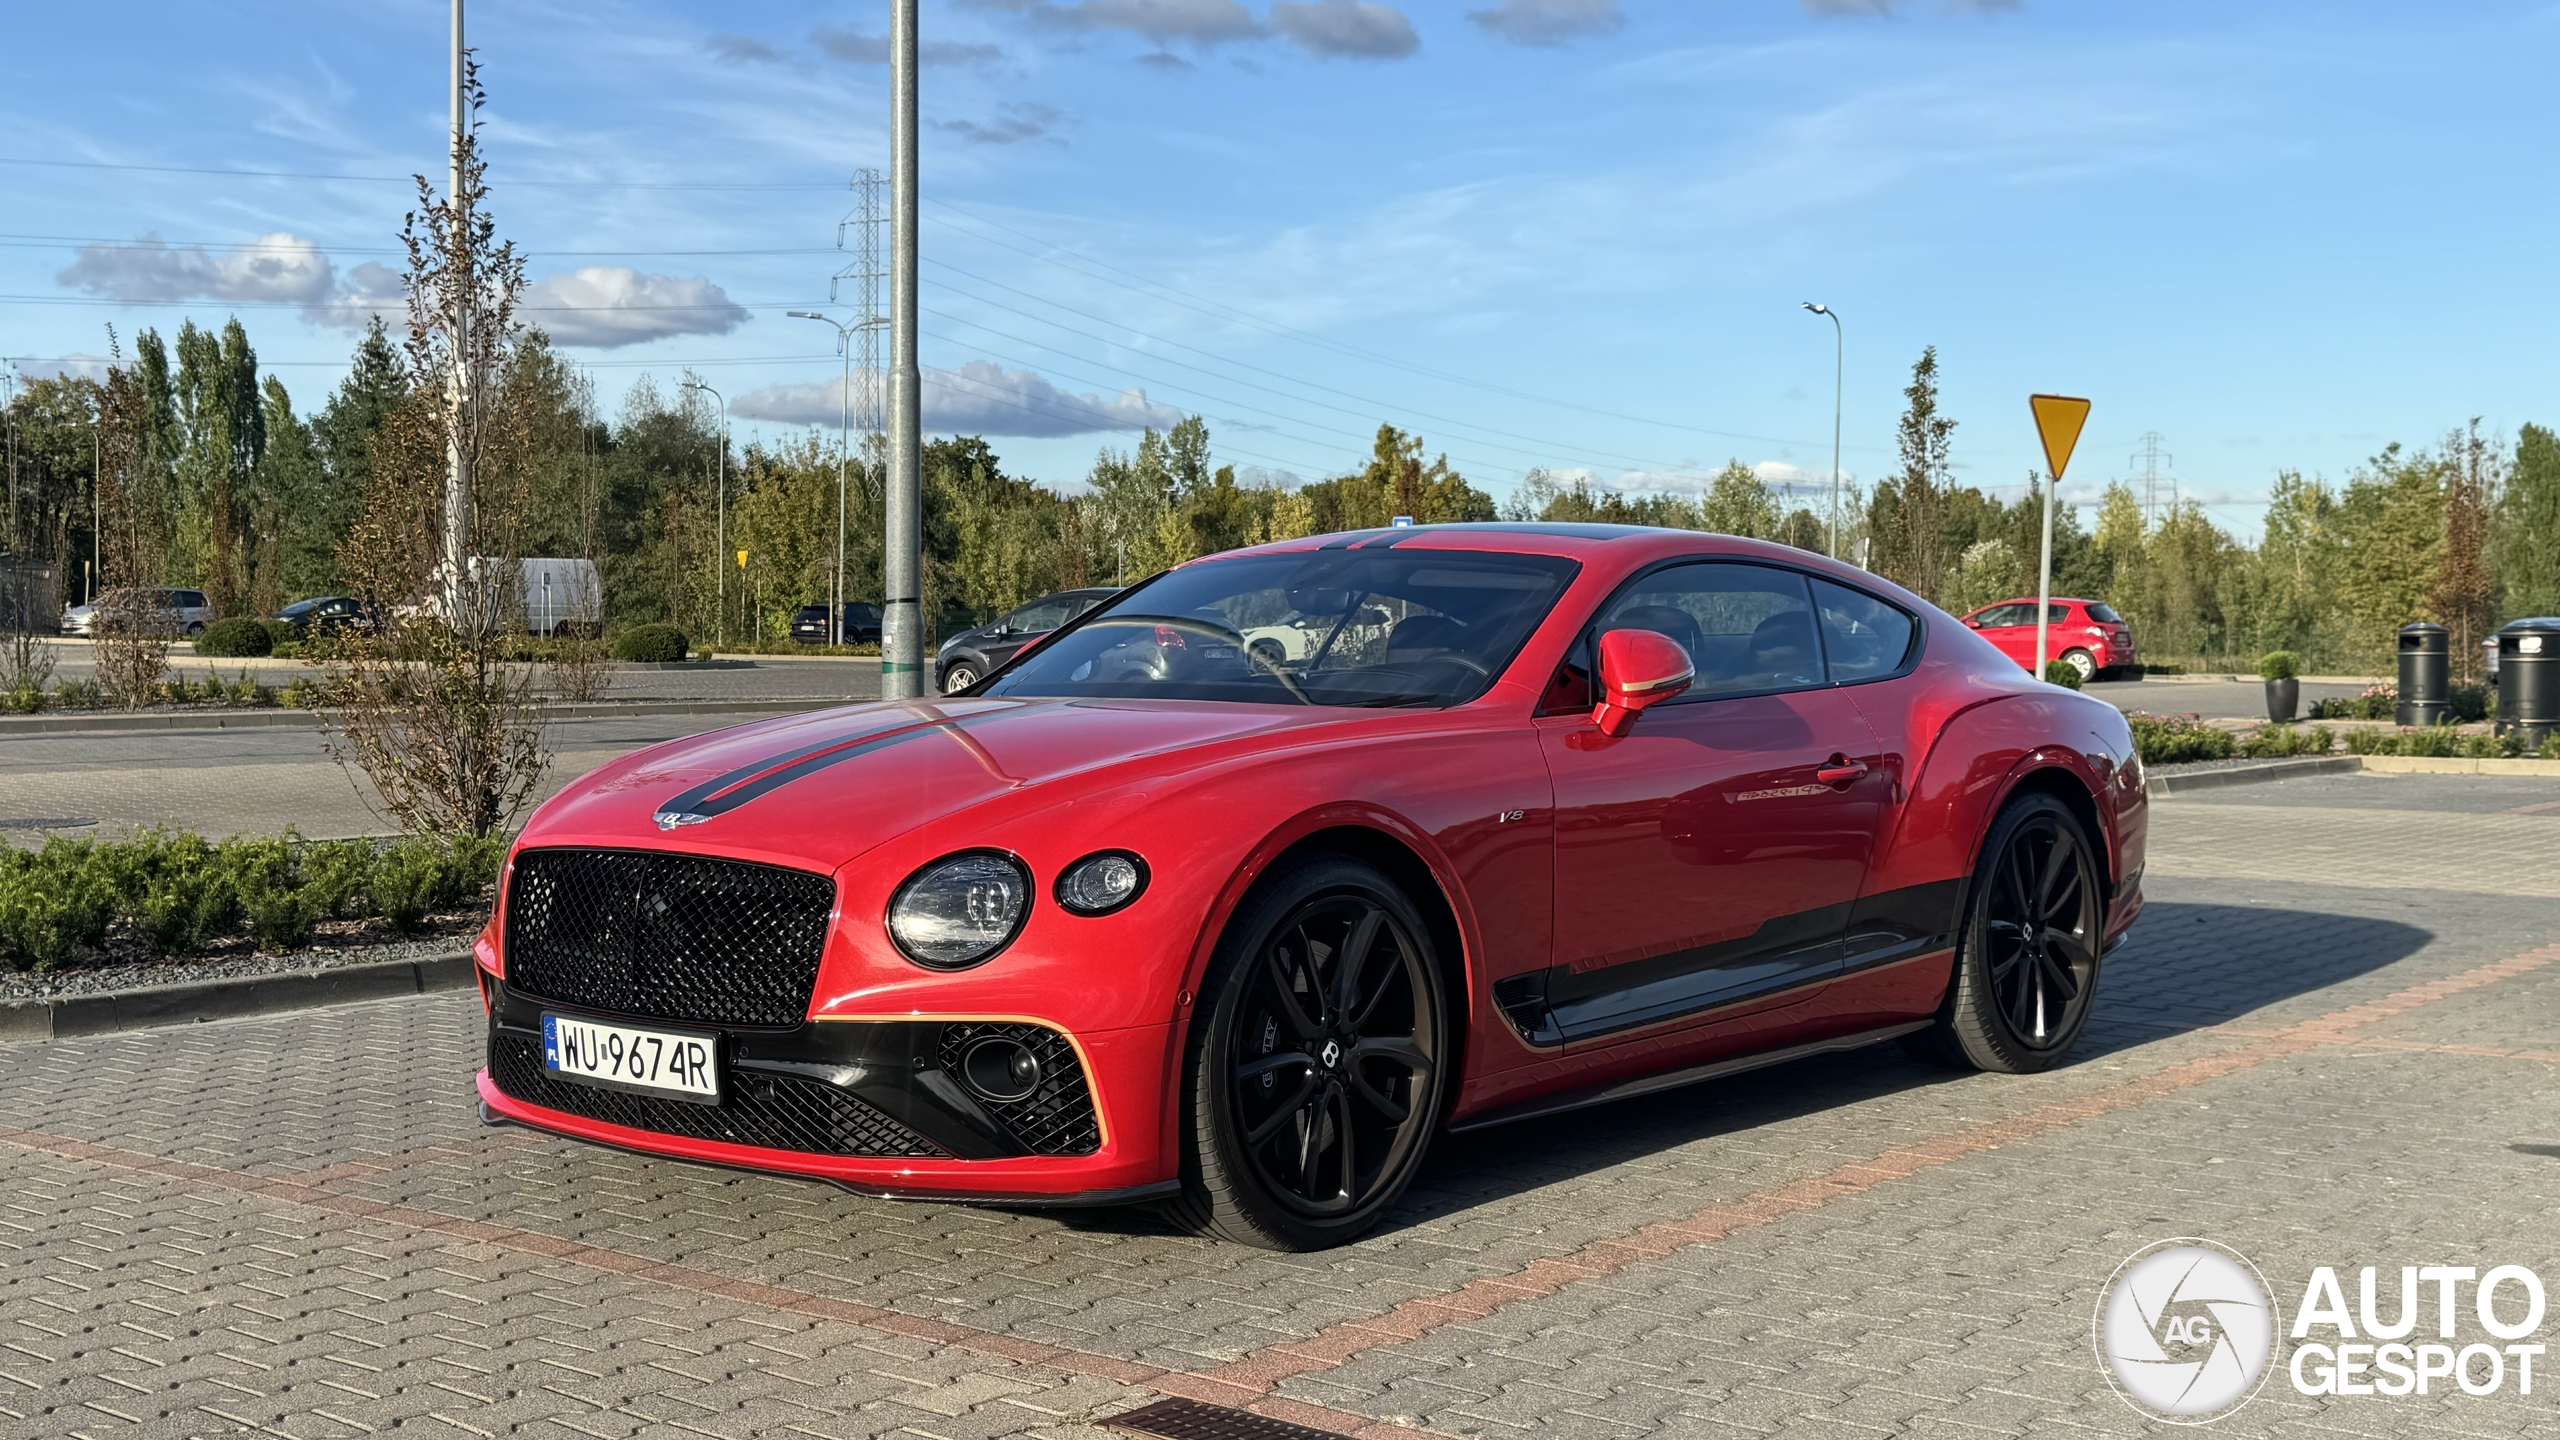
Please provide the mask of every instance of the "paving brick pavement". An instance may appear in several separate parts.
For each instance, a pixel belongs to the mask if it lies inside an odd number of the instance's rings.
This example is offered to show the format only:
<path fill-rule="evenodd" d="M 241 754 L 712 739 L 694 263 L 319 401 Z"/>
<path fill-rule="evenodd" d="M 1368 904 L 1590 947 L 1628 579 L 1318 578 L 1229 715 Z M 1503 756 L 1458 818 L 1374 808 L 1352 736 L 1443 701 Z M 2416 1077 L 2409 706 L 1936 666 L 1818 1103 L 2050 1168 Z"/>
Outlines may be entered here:
<path fill-rule="evenodd" d="M 2150 916 L 2111 965 L 2081 1060 L 2046 1077 L 1964 1077 L 1922 1068 L 1888 1047 L 1447 1143 L 1384 1232 L 1325 1256 L 1275 1256 L 1169 1234 L 1140 1214 L 1017 1212 L 867 1201 L 796 1182 L 685 1167 L 477 1125 L 468 1100 L 480 1020 L 468 996 L 431 996 L 169 1031 L 0 1048 L 1 1140 L 0 1435 L 281 1433 L 302 1440 L 413 1427 L 426 1434 L 1075 1434 L 1079 1422 L 1166 1391 L 1327 1407 L 1339 1428 L 1400 1418 L 1451 1434 L 2138 1432 L 2090 1359 L 2089 1319 L 2100 1283 L 2137 1246 L 2173 1234 L 2208 1234 L 2256 1259 L 2290 1312 L 2310 1264 L 2556 1264 L 2560 1061 L 2481 1051 L 2554 1050 L 2560 964 L 2485 969 L 2560 941 L 2547 900 L 2400 885 L 2408 855 L 2382 842 L 2321 872 L 2330 881 L 2160 875 Z M 2218 1434 L 2554 1434 L 2546 1406 L 2509 1397 L 2310 1401 L 2272 1388 Z M 2157 807 L 2155 858 L 2282 851 L 2296 829 L 2379 807 L 2176 802 Z M 2313 1022 L 2393 996 L 2412 997 L 2351 1032 Z M 1294 1351 L 1349 1336 L 1323 1366 L 1296 1368 Z"/>

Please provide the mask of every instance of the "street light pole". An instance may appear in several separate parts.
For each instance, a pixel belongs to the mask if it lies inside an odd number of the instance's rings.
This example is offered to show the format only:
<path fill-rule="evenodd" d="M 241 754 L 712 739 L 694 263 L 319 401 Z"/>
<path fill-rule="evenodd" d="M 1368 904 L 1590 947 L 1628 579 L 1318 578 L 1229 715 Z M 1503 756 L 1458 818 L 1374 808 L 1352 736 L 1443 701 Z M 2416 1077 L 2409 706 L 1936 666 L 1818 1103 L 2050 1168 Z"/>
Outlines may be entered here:
<path fill-rule="evenodd" d="M 887 699 L 916 698 L 922 694 L 922 655 L 920 485 L 921 454 L 920 378 L 917 353 L 918 275 L 917 212 L 918 52 L 916 0 L 893 0 L 891 31 L 892 90 L 892 363 L 890 373 L 890 448 L 887 485 L 882 696 Z"/>
<path fill-rule="evenodd" d="M 729 430 L 724 398 L 717 389 L 696 378 L 688 378 L 681 383 L 685 388 L 709 392 L 720 405 L 722 424 L 717 473 L 717 513 L 715 537 L 715 601 L 718 611 L 715 627 L 715 644 L 725 644 L 725 572 L 729 562 L 725 536 L 725 504 L 726 500 L 725 463 L 729 440 Z"/>
<path fill-rule="evenodd" d="M 835 578 L 829 630 L 832 644 L 844 645 L 842 622 L 847 519 L 846 512 L 847 470 L 849 455 L 850 368 L 850 328 L 822 314 L 806 311 L 790 311 L 790 317 L 826 322 L 836 329 L 839 352 L 844 367 L 840 393 L 842 412 L 840 420 L 838 511 Z"/>
<path fill-rule="evenodd" d="M 1804 301 L 1801 308 L 1830 319 L 1835 327 L 1835 412 L 1833 474 L 1829 553 L 1836 561 L 1840 551 L 1840 517 L 1842 493 L 1840 451 L 1842 402 L 1845 368 L 1845 341 L 1839 316 L 1824 304 Z"/>

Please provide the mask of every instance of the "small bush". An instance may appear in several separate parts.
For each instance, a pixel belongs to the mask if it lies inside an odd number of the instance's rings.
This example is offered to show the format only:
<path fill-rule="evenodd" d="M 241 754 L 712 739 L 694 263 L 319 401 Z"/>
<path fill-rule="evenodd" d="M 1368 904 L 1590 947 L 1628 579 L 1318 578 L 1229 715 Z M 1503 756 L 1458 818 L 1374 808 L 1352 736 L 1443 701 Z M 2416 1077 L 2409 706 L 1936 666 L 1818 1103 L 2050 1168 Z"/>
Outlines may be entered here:
<path fill-rule="evenodd" d="M 2449 710 L 2452 723 L 2463 724 L 2493 718 L 2495 713 L 2495 689 L 2487 685 L 2459 682 L 2450 686 L 2448 694 Z"/>
<path fill-rule="evenodd" d="M 2176 716 L 2165 717 L 2130 711 L 2127 717 L 2135 739 L 2138 753 L 2145 765 L 2170 764 L 2230 758 L 2235 750 L 2234 737 L 2228 732 L 2202 724 L 2193 717 Z"/>
<path fill-rule="evenodd" d="M 2044 678 L 2047 682 L 2076 691 L 2082 688 L 2083 680 L 2077 669 L 2065 660 L 2055 659 L 2046 661 Z"/>
<path fill-rule="evenodd" d="M 2317 725 L 2301 730 L 2289 725 L 2270 724 L 2261 727 L 2241 742 L 2241 752 L 2249 758 L 2273 758 L 2328 754 L 2332 748 L 2331 733 Z"/>
<path fill-rule="evenodd" d="M 2537 752 L 2537 757 L 2546 760 L 2560 760 L 2560 731 L 2555 731 L 2544 739 Z"/>
<path fill-rule="evenodd" d="M 616 660 L 635 663 L 668 663 L 686 660 L 689 648 L 687 638 L 681 630 L 669 625 L 645 625 L 619 633 L 612 642 L 611 653 Z"/>
<path fill-rule="evenodd" d="M 2399 753 L 2408 756 L 2443 758 L 2453 758 L 2460 752 L 2462 737 L 2450 726 L 2429 726 L 2401 730 Z"/>
<path fill-rule="evenodd" d="M 72 679 L 57 682 L 52 697 L 53 704 L 58 707 L 76 709 L 96 708 L 104 702 L 99 686 L 91 681 Z"/>
<path fill-rule="evenodd" d="M 214 622 L 195 640 L 195 651 L 199 656 L 234 658 L 268 656 L 276 640 L 264 621 L 246 617 L 227 617 Z"/>
<path fill-rule="evenodd" d="M 299 643 L 302 632 L 290 621 L 272 618 L 257 621 L 267 631 L 271 641 L 269 653 L 273 654 L 284 645 Z"/>
<path fill-rule="evenodd" d="M 383 918 L 405 933 L 487 889 L 502 865 L 506 842 L 495 839 L 411 839 L 384 846 L 365 840 L 306 842 L 293 835 L 239 838 L 216 845 L 188 832 L 158 830 L 111 842 L 51 840 L 39 851 L 0 847 L 0 965 L 51 970 L 103 945 L 119 921 L 156 954 L 190 954 L 247 935 L 263 950 L 282 951 L 308 945 L 322 919 Z"/>
<path fill-rule="evenodd" d="M 2389 720 L 2395 718 L 2397 702 L 2396 686 L 2388 682 L 2367 686 L 2358 696 L 2322 699 L 2314 702 L 2309 717 L 2314 720 L 2351 719 L 2372 720 Z"/>
<path fill-rule="evenodd" d="M 2262 680 L 2273 681 L 2298 678 L 2300 673 L 2300 660 L 2295 653 L 2281 650 L 2268 653 L 2260 659 L 2258 670 Z"/>

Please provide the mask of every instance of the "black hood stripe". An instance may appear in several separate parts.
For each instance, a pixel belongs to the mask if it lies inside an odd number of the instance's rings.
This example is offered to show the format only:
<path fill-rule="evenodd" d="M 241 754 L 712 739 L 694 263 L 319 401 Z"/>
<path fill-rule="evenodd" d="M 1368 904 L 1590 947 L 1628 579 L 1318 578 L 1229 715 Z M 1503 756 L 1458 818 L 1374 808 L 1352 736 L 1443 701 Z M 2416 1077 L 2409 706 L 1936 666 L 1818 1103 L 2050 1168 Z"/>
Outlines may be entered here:
<path fill-rule="evenodd" d="M 918 722 L 884 732 L 818 743 L 755 761 L 685 791 L 656 807 L 655 816 L 662 828 L 698 823 L 722 815 L 787 785 L 841 763 L 977 719 L 991 717 L 973 716 Z"/>

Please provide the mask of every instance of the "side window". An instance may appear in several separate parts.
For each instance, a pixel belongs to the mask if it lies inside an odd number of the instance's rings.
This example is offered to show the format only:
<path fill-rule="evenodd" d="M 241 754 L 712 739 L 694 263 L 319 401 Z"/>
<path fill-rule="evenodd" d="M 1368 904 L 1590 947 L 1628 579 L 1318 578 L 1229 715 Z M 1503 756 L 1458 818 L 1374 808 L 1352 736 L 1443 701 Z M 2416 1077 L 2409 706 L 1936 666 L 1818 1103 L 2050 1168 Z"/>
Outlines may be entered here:
<path fill-rule="evenodd" d="M 1068 617 L 1068 602 L 1054 600 L 1025 606 L 1006 616 L 1002 623 L 1010 630 L 1017 633 L 1043 633 L 1058 628 Z"/>
<path fill-rule="evenodd" d="M 1907 613 L 1859 591 L 1818 578 L 1810 581 L 1819 608 L 1831 683 L 1845 684 L 1894 674 L 1905 662 L 1916 634 L 1916 624 Z"/>
<path fill-rule="evenodd" d="M 2013 604 L 2005 604 L 1992 607 L 1980 613 L 1976 618 L 1979 628 L 1996 628 L 2009 627 L 2027 623 L 2032 607 Z"/>
<path fill-rule="evenodd" d="M 1751 564 L 1705 562 L 1677 566 L 1652 574 L 1614 600 L 1602 616 L 1598 629 L 1640 628 L 1664 634 L 1688 650 L 1696 670 L 1689 698 L 1807 688 L 1824 683 L 1823 659 L 1805 579 L 1794 571 Z"/>

